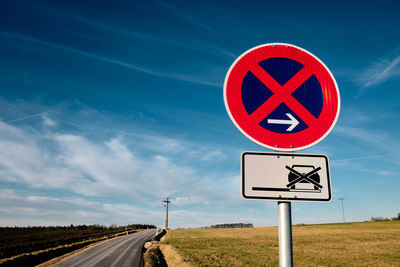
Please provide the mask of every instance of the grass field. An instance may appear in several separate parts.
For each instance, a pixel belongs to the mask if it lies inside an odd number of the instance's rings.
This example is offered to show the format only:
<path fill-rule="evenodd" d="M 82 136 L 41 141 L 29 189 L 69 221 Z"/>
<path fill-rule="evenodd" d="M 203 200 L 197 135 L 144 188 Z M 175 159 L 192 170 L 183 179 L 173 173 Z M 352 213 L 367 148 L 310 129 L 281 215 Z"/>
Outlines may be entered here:
<path fill-rule="evenodd" d="M 294 266 L 400 266 L 400 221 L 393 222 L 373 222 L 317 225 L 293 226 L 293 244 Z M 194 266 L 279 266 L 278 230 L 276 226 L 268 228 L 218 229 L 170 230 L 162 243 L 173 247 L 182 258 L 184 262 L 190 263 Z"/>

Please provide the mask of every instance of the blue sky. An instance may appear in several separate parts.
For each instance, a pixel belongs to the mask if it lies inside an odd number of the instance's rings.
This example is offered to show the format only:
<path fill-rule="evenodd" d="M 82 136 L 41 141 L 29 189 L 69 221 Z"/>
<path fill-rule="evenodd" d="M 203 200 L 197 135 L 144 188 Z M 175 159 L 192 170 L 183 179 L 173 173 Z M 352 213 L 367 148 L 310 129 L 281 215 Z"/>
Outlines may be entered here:
<path fill-rule="evenodd" d="M 246 222 L 261 226 L 278 225 L 276 202 L 243 200 L 240 195 L 240 154 L 244 151 L 268 151 L 249 140 L 236 129 L 226 112 L 223 100 L 223 81 L 230 66 L 239 55 L 257 45 L 274 42 L 290 43 L 308 50 L 322 60 L 335 76 L 341 95 L 341 112 L 335 128 L 321 143 L 301 152 L 326 154 L 330 157 L 333 191 L 333 200 L 329 203 L 296 203 L 292 205 L 293 223 L 320 223 L 341 221 L 341 203 L 338 198 L 344 197 L 346 221 L 364 221 L 372 216 L 395 217 L 400 211 L 400 142 L 399 137 L 400 125 L 400 65 L 399 4 L 395 1 L 364 1 L 362 5 L 356 2 L 286 1 L 280 3 L 264 1 L 97 1 L 93 3 L 78 1 L 0 1 L 0 174 L 0 225 L 42 225 L 151 223 L 162 227 L 164 220 L 164 208 L 161 202 L 167 195 L 171 198 L 170 227 L 192 227 L 231 222 Z"/>

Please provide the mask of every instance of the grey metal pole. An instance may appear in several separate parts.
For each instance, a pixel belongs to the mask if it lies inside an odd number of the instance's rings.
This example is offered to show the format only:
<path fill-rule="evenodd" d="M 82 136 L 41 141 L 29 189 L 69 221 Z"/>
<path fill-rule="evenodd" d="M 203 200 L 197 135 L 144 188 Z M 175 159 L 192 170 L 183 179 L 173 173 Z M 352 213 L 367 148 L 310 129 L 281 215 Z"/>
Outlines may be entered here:
<path fill-rule="evenodd" d="M 339 200 L 341 200 L 342 205 L 342 209 L 343 223 L 345 223 L 345 219 L 344 208 L 344 198 L 339 198 Z"/>
<path fill-rule="evenodd" d="M 168 205 L 170 201 L 168 199 L 168 198 L 165 200 L 164 201 L 167 205 L 167 214 L 165 214 L 165 230 L 168 230 Z"/>
<path fill-rule="evenodd" d="M 168 200 L 170 199 L 167 197 L 166 200 L 162 201 L 165 203 L 166 203 L 166 216 L 165 229 L 168 230 L 168 204 L 172 202 Z"/>
<path fill-rule="evenodd" d="M 167 200 L 166 204 L 167 202 L 166 206 L 167 204 L 166 209 L 166 220 L 165 229 L 168 230 L 168 205 L 169 201 L 168 203 L 168 198 L 165 200 Z"/>
<path fill-rule="evenodd" d="M 293 260 L 292 239 L 292 231 L 291 208 L 291 202 L 285 202 L 279 201 L 278 204 L 279 228 L 279 267 L 293 267 Z"/>

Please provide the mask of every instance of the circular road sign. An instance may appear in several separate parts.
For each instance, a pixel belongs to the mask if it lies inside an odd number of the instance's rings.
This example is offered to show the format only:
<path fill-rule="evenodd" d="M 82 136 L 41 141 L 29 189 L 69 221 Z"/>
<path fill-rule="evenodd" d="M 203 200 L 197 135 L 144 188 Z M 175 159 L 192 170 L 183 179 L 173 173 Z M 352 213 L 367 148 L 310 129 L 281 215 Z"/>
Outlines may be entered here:
<path fill-rule="evenodd" d="M 340 97 L 337 84 L 332 74 L 322 61 L 309 52 L 299 47 L 290 44 L 276 43 L 259 45 L 247 51 L 237 58 L 230 68 L 225 78 L 224 87 L 224 100 L 227 111 L 235 126 L 247 137 L 254 142 L 269 149 L 280 151 L 294 151 L 309 148 L 322 140 L 330 133 L 337 121 L 340 109 Z"/>

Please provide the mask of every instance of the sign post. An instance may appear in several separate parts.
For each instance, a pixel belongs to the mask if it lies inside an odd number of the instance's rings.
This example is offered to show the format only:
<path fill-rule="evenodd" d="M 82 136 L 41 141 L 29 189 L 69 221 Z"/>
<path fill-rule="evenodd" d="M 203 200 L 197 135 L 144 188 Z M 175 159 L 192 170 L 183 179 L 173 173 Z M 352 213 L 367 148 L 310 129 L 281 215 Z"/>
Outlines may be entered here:
<path fill-rule="evenodd" d="M 322 154 L 300 154 L 276 152 L 243 152 L 241 163 L 241 189 L 243 198 L 248 199 L 255 199 L 274 200 L 278 201 L 279 233 L 279 251 L 280 267 L 287 267 L 293 266 L 292 237 L 291 201 L 318 201 L 323 202 L 330 201 L 332 196 L 331 187 L 329 161 L 327 156 Z"/>
<path fill-rule="evenodd" d="M 324 155 L 309 155 L 288 153 L 308 148 L 320 142 L 331 132 L 337 121 L 340 109 L 340 97 L 337 84 L 332 74 L 322 61 L 308 51 L 293 45 L 281 43 L 272 43 L 258 46 L 248 50 L 237 58 L 228 71 L 224 84 L 224 101 L 227 112 L 232 121 L 239 131 L 252 141 L 268 149 L 285 153 L 243 152 L 242 157 L 242 173 L 241 188 L 242 196 L 246 199 L 260 199 L 278 202 L 279 228 L 279 254 L 280 266 L 293 266 L 292 243 L 291 208 L 291 201 L 330 201 L 332 196 L 328 158 Z"/>
<path fill-rule="evenodd" d="M 292 237 L 292 231 L 291 208 L 291 202 L 278 201 L 278 207 L 279 227 L 278 225 L 279 231 L 279 261 L 281 267 L 286 267 L 293 266 L 293 260 Z"/>

